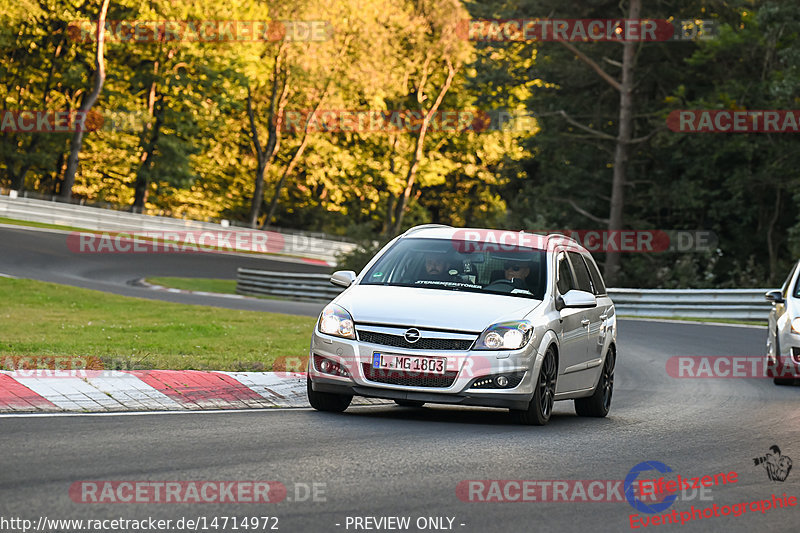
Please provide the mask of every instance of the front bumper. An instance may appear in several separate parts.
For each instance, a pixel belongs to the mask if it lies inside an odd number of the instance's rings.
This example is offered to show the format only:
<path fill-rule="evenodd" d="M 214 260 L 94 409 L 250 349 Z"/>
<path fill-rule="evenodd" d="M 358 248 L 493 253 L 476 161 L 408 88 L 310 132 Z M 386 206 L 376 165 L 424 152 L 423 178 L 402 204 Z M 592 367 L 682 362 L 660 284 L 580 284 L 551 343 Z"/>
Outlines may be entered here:
<path fill-rule="evenodd" d="M 447 394 L 432 392 L 421 392 L 396 388 L 379 388 L 371 386 L 361 386 L 353 384 L 342 383 L 338 381 L 319 376 L 312 380 L 313 391 L 394 400 L 408 400 L 442 404 L 493 407 L 523 410 L 527 409 L 530 401 L 530 395 L 516 392 L 486 392 L 466 391 L 454 394 Z"/>
<path fill-rule="evenodd" d="M 793 332 L 784 330 L 779 332 L 777 340 L 780 351 L 776 358 L 773 347 L 768 347 L 767 364 L 767 375 L 770 377 L 785 378 L 790 377 L 800 378 L 800 335 Z"/>
<path fill-rule="evenodd" d="M 533 376 L 537 375 L 538 353 L 535 345 L 531 343 L 519 350 L 506 351 L 446 350 L 418 350 L 374 344 L 331 336 L 315 331 L 312 338 L 308 370 L 314 391 L 396 400 L 409 400 L 456 405 L 466 405 L 520 409 L 526 409 L 533 395 Z M 454 379 L 445 381 L 445 387 L 427 379 L 428 386 L 414 386 L 414 379 L 397 379 L 398 383 L 379 382 L 371 369 L 374 352 L 404 355 L 447 358 L 447 371 Z M 481 377 L 518 374 L 522 376 L 519 382 L 505 388 L 474 388 L 475 381 Z M 315 364 L 315 355 L 334 361 L 348 371 L 346 376 L 323 373 Z"/>

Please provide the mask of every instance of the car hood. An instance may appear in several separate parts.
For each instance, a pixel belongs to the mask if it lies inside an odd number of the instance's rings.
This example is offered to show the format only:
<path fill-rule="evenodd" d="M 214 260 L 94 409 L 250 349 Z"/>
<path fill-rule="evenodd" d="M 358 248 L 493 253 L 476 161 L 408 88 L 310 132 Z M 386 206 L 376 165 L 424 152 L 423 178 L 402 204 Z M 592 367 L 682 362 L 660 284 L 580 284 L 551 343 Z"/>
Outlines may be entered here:
<path fill-rule="evenodd" d="M 487 326 L 500 321 L 522 319 L 542 302 L 538 300 L 511 296 L 472 292 L 408 287 L 398 287 L 374 285 L 355 285 L 335 299 L 335 303 L 346 309 L 352 316 L 356 323 L 367 323 L 447 329 L 474 332 L 482 332 Z"/>

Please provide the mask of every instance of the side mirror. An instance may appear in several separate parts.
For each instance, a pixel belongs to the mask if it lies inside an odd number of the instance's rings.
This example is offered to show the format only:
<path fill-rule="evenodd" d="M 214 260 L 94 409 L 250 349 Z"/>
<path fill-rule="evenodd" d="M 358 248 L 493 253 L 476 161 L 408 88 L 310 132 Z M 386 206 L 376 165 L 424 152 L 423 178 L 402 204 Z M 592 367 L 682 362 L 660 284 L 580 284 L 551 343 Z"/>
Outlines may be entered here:
<path fill-rule="evenodd" d="M 784 299 L 780 290 L 771 290 L 765 294 L 765 299 L 773 303 L 773 304 L 777 304 L 784 303 Z"/>
<path fill-rule="evenodd" d="M 349 271 L 337 271 L 333 273 L 329 281 L 334 285 L 340 286 L 346 288 L 353 284 L 356 279 L 356 272 L 347 270 Z"/>
<path fill-rule="evenodd" d="M 597 302 L 594 295 L 586 291 L 576 290 L 574 289 L 569 291 L 561 297 L 564 308 L 592 308 L 597 306 Z"/>

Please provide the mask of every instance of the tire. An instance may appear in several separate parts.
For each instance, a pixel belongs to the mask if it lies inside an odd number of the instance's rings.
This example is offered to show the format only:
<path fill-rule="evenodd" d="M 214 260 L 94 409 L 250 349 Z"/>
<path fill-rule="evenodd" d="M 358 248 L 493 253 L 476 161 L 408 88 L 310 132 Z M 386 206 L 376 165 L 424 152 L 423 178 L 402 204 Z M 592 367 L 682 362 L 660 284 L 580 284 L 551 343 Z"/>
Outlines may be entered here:
<path fill-rule="evenodd" d="M 411 400 L 393 400 L 397 405 L 403 407 L 408 407 L 419 408 L 425 405 L 425 402 L 421 401 Z"/>
<path fill-rule="evenodd" d="M 605 361 L 595 389 L 591 396 L 574 400 L 574 405 L 577 415 L 584 417 L 604 417 L 609 413 L 613 391 L 614 372 L 616 355 L 614 349 L 610 348 Z"/>
<path fill-rule="evenodd" d="M 317 392 L 313 390 L 310 378 L 307 375 L 307 393 L 309 402 L 313 408 L 319 411 L 330 412 L 342 412 L 346 410 L 352 401 L 352 395 L 344 395 L 332 393 Z"/>
<path fill-rule="evenodd" d="M 794 379 L 790 378 L 773 378 L 773 382 L 775 385 L 782 386 L 786 386 L 793 385 L 794 383 Z"/>
<path fill-rule="evenodd" d="M 557 366 L 555 354 L 552 346 L 547 349 L 544 356 L 536 383 L 533 397 L 530 402 L 527 410 L 510 410 L 513 416 L 520 424 L 542 426 L 548 423 L 551 416 L 554 403 L 555 390 L 557 375 Z"/>

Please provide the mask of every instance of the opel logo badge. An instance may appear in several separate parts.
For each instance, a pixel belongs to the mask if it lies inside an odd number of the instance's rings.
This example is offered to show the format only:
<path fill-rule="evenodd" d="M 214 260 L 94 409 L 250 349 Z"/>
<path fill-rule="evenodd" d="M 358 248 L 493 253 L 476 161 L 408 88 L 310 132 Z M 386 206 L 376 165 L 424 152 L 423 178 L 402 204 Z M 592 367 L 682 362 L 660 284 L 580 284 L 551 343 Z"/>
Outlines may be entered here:
<path fill-rule="evenodd" d="M 411 344 L 416 343 L 421 338 L 421 334 L 419 330 L 415 328 L 410 328 L 404 333 L 404 337 L 407 342 Z"/>

